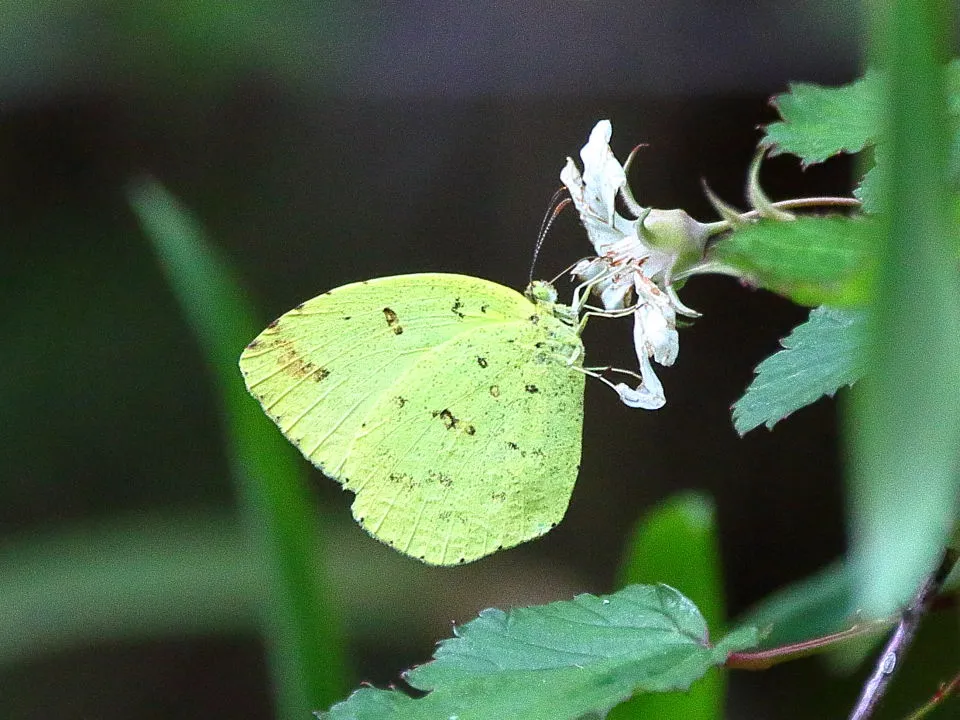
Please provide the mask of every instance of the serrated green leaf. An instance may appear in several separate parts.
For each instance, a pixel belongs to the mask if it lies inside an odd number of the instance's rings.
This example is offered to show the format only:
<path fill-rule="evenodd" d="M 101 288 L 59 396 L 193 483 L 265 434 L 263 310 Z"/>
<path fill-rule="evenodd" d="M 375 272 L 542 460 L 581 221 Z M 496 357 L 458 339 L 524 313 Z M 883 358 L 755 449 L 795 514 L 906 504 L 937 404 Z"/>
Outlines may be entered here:
<path fill-rule="evenodd" d="M 839 87 L 824 87 L 805 83 L 790 84 L 790 91 L 774 98 L 773 102 L 783 120 L 767 125 L 762 144 L 771 148 L 771 154 L 789 153 L 799 156 L 807 165 L 821 162 L 841 152 L 856 153 L 875 141 L 879 133 L 879 119 L 880 79 L 874 74 L 869 73 L 855 82 Z"/>
<path fill-rule="evenodd" d="M 882 182 L 881 175 L 884 170 L 885 165 L 883 161 L 882 149 L 878 149 L 875 155 L 876 164 L 867 171 L 854 191 L 854 195 L 862 202 L 862 208 L 865 213 L 876 213 L 879 209 L 878 205 L 879 201 L 877 189 Z"/>
<path fill-rule="evenodd" d="M 360 689 L 319 717 L 323 720 L 413 720 L 510 718 L 514 720 L 574 720 L 591 713 L 603 716 L 610 708 L 636 692 L 659 692 L 686 688 L 710 668 L 725 661 L 728 654 L 757 644 L 757 631 L 750 627 L 730 635 L 712 648 L 708 642 L 707 624 L 693 603 L 669 586 L 634 585 L 608 596 L 581 595 L 572 600 L 508 611 L 484 610 L 478 618 L 455 631 L 455 637 L 442 642 L 431 662 L 408 672 L 404 678 L 415 688 L 429 693 L 416 700 L 395 690 Z"/>
<path fill-rule="evenodd" d="M 866 342 L 865 331 L 867 320 L 864 312 L 822 307 L 812 310 L 807 321 L 795 328 L 791 335 L 781 341 L 784 349 L 764 360 L 756 369 L 756 377 L 744 394 L 733 406 L 734 426 L 741 435 L 763 424 L 770 428 L 786 416 L 826 395 L 832 395 L 840 388 L 854 383 L 863 375 L 862 352 Z"/>
<path fill-rule="evenodd" d="M 799 83 L 790 85 L 790 91 L 775 97 L 773 103 L 780 113 L 781 120 L 768 125 L 761 144 L 771 149 L 770 155 L 789 153 L 800 157 L 805 165 L 817 163 L 842 152 L 855 153 L 880 143 L 882 151 L 881 128 L 882 104 L 887 80 L 878 71 L 868 71 L 865 76 L 847 85 L 830 87 Z M 960 181 L 960 59 L 948 63 L 946 74 L 950 140 L 951 176 L 955 185 Z M 854 194 L 864 202 L 865 212 L 876 212 L 878 197 L 875 187 L 879 181 L 877 167 L 881 172 L 885 163 L 882 154 L 877 154 Z"/>
<path fill-rule="evenodd" d="M 705 494 L 684 493 L 668 499 L 646 514 L 638 524 L 628 545 L 620 575 L 620 585 L 648 582 L 664 582 L 676 587 L 697 605 L 710 627 L 720 629 L 725 621 L 723 585 L 720 563 L 719 541 L 714 504 Z M 725 669 L 712 667 L 705 676 L 695 682 L 688 692 L 650 693 L 641 694 L 611 710 L 607 720 L 639 720 L 649 718 L 688 720 L 716 720 L 723 717 L 726 684 Z"/>
<path fill-rule="evenodd" d="M 870 284 L 875 268 L 874 239 L 877 231 L 876 222 L 873 218 L 835 216 L 831 217 L 804 217 L 791 221 L 761 221 L 736 230 L 712 248 L 712 258 L 739 270 L 759 286 L 785 296 L 800 304 L 811 306 L 822 305 L 849 306 L 863 303 L 869 299 Z"/>

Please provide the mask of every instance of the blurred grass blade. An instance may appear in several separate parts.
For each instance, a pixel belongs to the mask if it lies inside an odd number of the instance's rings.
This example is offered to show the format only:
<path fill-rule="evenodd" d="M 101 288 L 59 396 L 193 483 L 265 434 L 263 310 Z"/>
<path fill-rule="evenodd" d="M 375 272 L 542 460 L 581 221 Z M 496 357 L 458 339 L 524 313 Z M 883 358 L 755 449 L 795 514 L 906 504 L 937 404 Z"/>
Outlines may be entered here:
<path fill-rule="evenodd" d="M 851 412 L 845 421 L 852 464 L 849 482 L 852 555 L 859 607 L 869 616 L 881 617 L 896 611 L 937 564 L 956 517 L 960 474 L 960 289 L 952 247 L 956 230 L 951 221 L 948 183 L 949 141 L 946 66 L 953 25 L 946 1 L 887 0 L 871 5 L 875 54 L 870 60 L 885 71 L 889 80 L 883 105 L 886 171 L 881 180 L 878 276 L 866 377 L 854 388 Z"/>
<path fill-rule="evenodd" d="M 697 605 L 706 620 L 713 640 L 722 636 L 725 612 L 718 538 L 713 502 L 702 494 L 688 493 L 673 497 L 652 510 L 637 526 L 627 547 L 619 575 L 619 587 L 634 584 L 665 583 L 679 590 Z M 639 695 L 612 710 L 607 720 L 639 720 L 649 718 L 665 720 L 719 720 L 723 717 L 726 683 L 723 669 L 713 668 L 685 693 L 676 692 Z"/>
<path fill-rule="evenodd" d="M 254 631 L 262 598 L 264 571 L 248 549 L 235 517 L 207 514 L 159 516 L 139 516 L 110 521 L 108 526 L 86 525 L 40 535 L 35 530 L 22 538 L 5 538 L 0 554 L 0 664 L 29 661 L 46 653 L 104 642 L 228 631 Z"/>
<path fill-rule="evenodd" d="M 165 189 L 151 180 L 143 180 L 130 187 L 129 199 L 145 233 L 153 244 L 162 266 L 209 363 L 221 397 L 235 479 L 255 553 L 263 557 L 270 583 L 264 617 L 267 649 L 271 659 L 281 718 L 307 717 L 309 712 L 328 705 L 346 692 L 339 619 L 321 573 L 321 564 L 316 548 L 319 521 L 310 503 L 304 473 L 294 449 L 285 441 L 246 392 L 236 365 L 241 349 L 263 328 L 229 267 L 205 241 L 201 230 Z"/>

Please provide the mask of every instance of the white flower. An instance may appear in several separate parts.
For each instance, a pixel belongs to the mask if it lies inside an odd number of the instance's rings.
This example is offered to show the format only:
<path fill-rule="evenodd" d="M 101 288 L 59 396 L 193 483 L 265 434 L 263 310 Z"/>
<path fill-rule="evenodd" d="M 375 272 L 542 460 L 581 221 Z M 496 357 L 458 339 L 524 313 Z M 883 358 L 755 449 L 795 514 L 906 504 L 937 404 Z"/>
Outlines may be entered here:
<path fill-rule="evenodd" d="M 634 343 L 639 364 L 641 383 L 634 389 L 622 382 L 614 386 L 624 403 L 633 407 L 657 409 L 666 403 L 662 386 L 651 365 L 650 358 L 664 366 L 673 364 L 680 349 L 676 327 L 676 313 L 693 317 L 700 315 L 681 303 L 672 285 L 672 278 L 678 266 L 688 266 L 701 259 L 708 233 L 706 228 L 681 210 L 660 210 L 643 208 L 635 200 L 626 181 L 626 168 L 617 161 L 609 146 L 612 131 L 611 122 L 604 120 L 596 124 L 580 154 L 583 164 L 582 174 L 570 157 L 560 175 L 580 216 L 597 256 L 582 260 L 573 267 L 572 274 L 583 282 L 588 292 L 599 296 L 602 307 L 607 312 L 630 310 L 634 316 Z M 631 220 L 619 214 L 615 208 L 618 195 L 635 218 Z M 579 302 L 579 290 L 574 299 L 575 307 Z"/>

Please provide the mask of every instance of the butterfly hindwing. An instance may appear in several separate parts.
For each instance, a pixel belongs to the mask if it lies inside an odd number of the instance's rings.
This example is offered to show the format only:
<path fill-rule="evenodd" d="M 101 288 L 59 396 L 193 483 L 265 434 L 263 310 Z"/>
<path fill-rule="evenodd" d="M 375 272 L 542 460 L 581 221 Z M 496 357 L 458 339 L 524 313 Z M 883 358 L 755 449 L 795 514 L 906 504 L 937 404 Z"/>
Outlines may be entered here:
<path fill-rule="evenodd" d="M 371 413 L 353 445 L 344 473 L 357 496 L 352 509 L 356 518 L 371 533 L 408 554 L 434 564 L 450 564 L 472 560 L 543 534 L 563 518 L 577 474 L 580 457 L 584 376 L 567 362 L 579 352 L 579 338 L 550 315 L 536 314 L 536 324 L 529 317 L 479 328 L 463 334 L 426 354 L 395 383 Z M 561 342 L 543 340 L 548 329 L 562 335 Z"/>

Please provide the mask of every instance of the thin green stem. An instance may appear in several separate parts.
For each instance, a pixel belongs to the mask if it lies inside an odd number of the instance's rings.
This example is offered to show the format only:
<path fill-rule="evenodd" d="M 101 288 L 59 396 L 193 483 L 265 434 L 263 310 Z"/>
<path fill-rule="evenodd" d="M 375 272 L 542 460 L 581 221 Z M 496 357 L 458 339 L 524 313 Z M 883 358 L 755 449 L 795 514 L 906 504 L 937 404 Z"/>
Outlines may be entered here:
<path fill-rule="evenodd" d="M 921 720 L 937 707 L 960 687 L 960 671 L 947 683 L 942 683 L 937 691 L 929 701 L 908 716 L 905 720 Z"/>

